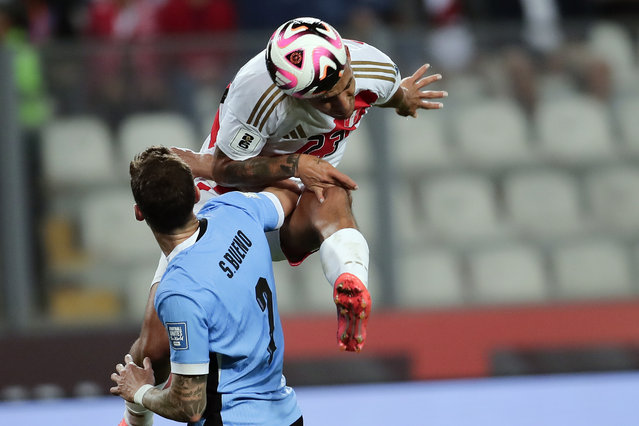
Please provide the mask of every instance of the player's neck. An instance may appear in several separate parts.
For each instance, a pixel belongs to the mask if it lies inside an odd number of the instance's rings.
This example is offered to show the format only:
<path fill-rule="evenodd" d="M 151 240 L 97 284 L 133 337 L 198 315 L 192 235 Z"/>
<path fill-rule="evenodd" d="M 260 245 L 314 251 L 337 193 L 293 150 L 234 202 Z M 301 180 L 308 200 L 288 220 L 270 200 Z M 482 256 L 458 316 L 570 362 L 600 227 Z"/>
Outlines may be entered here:
<path fill-rule="evenodd" d="M 196 233 L 199 227 L 199 222 L 195 216 L 193 216 L 186 225 L 169 234 L 154 232 L 155 237 L 164 255 L 167 256 L 173 251 L 173 249 Z"/>

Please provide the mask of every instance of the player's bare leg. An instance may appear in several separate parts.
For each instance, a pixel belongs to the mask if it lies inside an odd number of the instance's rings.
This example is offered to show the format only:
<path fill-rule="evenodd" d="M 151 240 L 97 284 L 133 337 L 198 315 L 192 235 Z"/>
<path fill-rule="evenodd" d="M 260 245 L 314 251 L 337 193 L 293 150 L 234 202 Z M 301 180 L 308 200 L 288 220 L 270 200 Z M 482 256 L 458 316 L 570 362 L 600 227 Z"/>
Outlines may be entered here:
<path fill-rule="evenodd" d="M 337 336 L 340 349 L 350 351 L 360 351 L 365 343 L 367 322 L 371 309 L 371 298 L 366 286 L 368 278 L 368 247 L 364 238 L 359 232 L 351 210 L 351 200 L 349 192 L 340 187 L 332 187 L 326 190 L 324 203 L 320 203 L 314 193 L 306 191 L 302 194 L 298 205 L 281 230 L 280 237 L 282 248 L 288 259 L 293 262 L 302 260 L 307 254 L 320 248 L 320 254 L 325 274 L 329 282 L 333 284 L 333 295 L 338 317 L 338 331 Z"/>

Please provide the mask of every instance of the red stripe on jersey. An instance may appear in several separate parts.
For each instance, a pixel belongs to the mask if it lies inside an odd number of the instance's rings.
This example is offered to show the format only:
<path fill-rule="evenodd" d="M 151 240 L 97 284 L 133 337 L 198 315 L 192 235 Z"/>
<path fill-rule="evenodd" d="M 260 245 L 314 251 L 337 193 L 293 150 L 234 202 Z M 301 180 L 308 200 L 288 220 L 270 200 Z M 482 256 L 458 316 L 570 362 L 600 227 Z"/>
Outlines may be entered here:
<path fill-rule="evenodd" d="M 211 130 L 210 137 L 210 141 L 208 147 L 210 149 L 212 149 L 215 145 L 220 126 L 219 119 L 219 107 L 218 109 L 215 116 L 215 117 Z"/>
<path fill-rule="evenodd" d="M 335 127 L 330 131 L 326 133 L 312 136 L 308 138 L 308 143 L 295 152 L 316 156 L 322 158 L 332 154 L 337 150 L 339 143 L 349 135 L 351 131 L 356 130 L 357 124 L 376 100 L 379 97 L 374 93 L 365 89 L 355 96 L 355 100 L 354 113 L 347 119 L 334 119 Z"/>
<path fill-rule="evenodd" d="M 219 119 L 219 107 L 218 107 L 211 130 L 210 135 L 210 141 L 208 147 L 210 149 L 214 147 L 217 139 L 217 135 L 219 131 L 220 126 Z M 220 102 L 221 105 L 226 97 L 231 83 L 229 83 L 226 88 L 226 90 Z"/>
<path fill-rule="evenodd" d="M 210 189 L 212 188 L 208 185 L 202 182 L 198 182 L 196 186 L 200 189 L 206 191 L 212 190 Z"/>

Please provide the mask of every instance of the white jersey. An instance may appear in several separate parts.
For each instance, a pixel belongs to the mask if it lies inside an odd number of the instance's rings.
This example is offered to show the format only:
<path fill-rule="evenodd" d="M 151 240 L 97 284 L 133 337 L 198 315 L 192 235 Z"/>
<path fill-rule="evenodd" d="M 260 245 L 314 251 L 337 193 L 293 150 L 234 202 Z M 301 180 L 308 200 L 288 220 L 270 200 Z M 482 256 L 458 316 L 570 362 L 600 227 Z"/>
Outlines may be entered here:
<path fill-rule="evenodd" d="M 398 68 L 388 56 L 373 46 L 355 40 L 344 40 L 345 45 L 349 48 L 355 86 L 355 106 L 353 114 L 347 119 L 336 119 L 317 110 L 307 102 L 285 94 L 275 86 L 266 68 L 265 51 L 260 52 L 240 69 L 227 89 L 219 106 L 210 134 L 201 147 L 200 152 L 212 154 L 216 147 L 233 160 L 241 161 L 258 155 L 269 156 L 294 153 L 310 154 L 324 159 L 334 166 L 338 165 L 344 154 L 349 134 L 358 128 L 361 119 L 371 106 L 385 104 L 399 88 L 401 77 Z M 201 198 L 194 208 L 196 213 L 207 200 L 230 190 L 204 178 L 196 178 L 195 182 L 200 190 Z M 162 255 L 153 282 L 159 282 L 166 267 L 166 261 Z M 273 260 L 285 259 L 278 244 L 271 244 Z"/>
<path fill-rule="evenodd" d="M 229 86 L 220 106 L 210 136 L 200 150 L 211 154 L 216 146 L 231 159 L 241 161 L 258 155 L 267 156 L 295 153 L 303 153 L 317 156 L 337 166 L 343 156 L 348 135 L 358 127 L 362 117 L 372 105 L 380 105 L 386 103 L 398 89 L 401 79 L 398 68 L 387 55 L 370 45 L 352 40 L 345 40 L 345 45 L 349 48 L 355 84 L 355 110 L 349 119 L 336 119 L 313 108 L 308 102 L 285 94 L 274 85 L 267 71 L 264 50 L 241 68 Z"/>

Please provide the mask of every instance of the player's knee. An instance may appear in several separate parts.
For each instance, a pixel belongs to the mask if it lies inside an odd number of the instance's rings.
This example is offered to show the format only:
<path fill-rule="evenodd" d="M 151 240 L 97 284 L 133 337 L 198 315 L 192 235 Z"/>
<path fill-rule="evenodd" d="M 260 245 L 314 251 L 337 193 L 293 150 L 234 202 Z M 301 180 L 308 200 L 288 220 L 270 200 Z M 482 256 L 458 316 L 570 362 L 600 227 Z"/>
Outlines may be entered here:
<path fill-rule="evenodd" d="M 350 191 L 338 186 L 334 186 L 326 189 L 325 196 L 325 203 L 327 202 L 334 205 L 342 208 L 347 207 L 349 211 L 352 205 L 352 199 Z"/>

